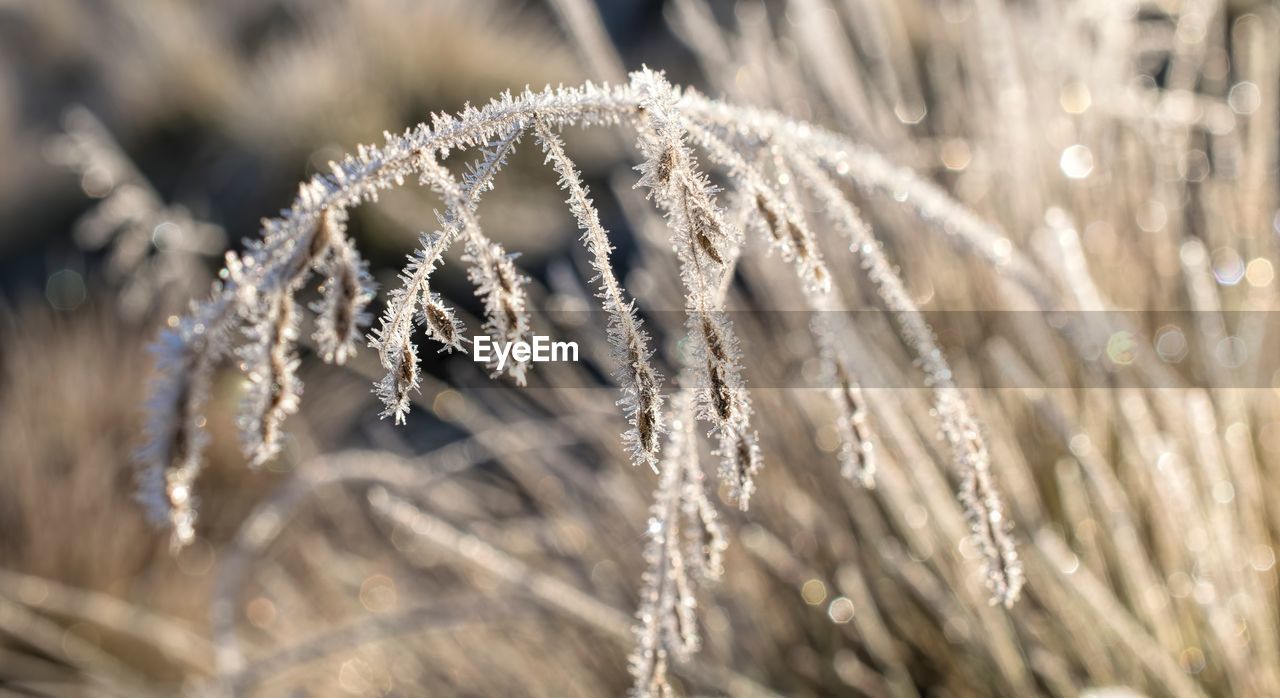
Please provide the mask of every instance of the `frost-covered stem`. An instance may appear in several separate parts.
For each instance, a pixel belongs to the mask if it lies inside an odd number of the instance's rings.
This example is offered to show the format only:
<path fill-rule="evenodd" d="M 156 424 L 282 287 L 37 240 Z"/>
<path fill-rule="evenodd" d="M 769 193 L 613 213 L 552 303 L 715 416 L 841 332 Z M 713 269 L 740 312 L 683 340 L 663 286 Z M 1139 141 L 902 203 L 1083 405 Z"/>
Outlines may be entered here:
<path fill-rule="evenodd" d="M 429 278 L 445 252 L 456 240 L 462 229 L 463 220 L 458 215 L 451 215 L 446 219 L 450 222 L 439 235 L 424 237 L 416 256 L 410 259 L 410 271 L 403 276 L 401 289 L 393 295 L 379 329 L 381 335 L 390 336 L 394 333 L 411 334 L 412 328 L 411 321 L 417 310 L 420 299 L 430 297 Z M 493 179 L 508 157 L 523 129 L 522 123 L 517 123 L 507 134 L 495 143 L 469 174 L 462 186 L 462 196 L 468 203 L 468 209 L 474 211 L 482 193 L 491 188 Z"/>
<path fill-rule="evenodd" d="M 696 601 L 681 545 L 680 517 L 684 508 L 682 501 L 688 476 L 687 467 L 689 451 L 697 448 L 693 430 L 693 401 L 685 388 L 674 396 L 670 439 L 661 467 L 661 477 L 655 496 L 648 528 L 649 541 L 644 554 L 648 567 L 644 575 L 635 631 L 637 646 L 630 659 L 630 668 L 634 681 L 631 695 L 638 698 L 670 693 L 666 672 L 670 660 L 684 661 L 699 648 L 700 642 L 695 615 Z"/>
<path fill-rule="evenodd" d="M 662 76 L 646 69 L 632 74 L 632 87 L 642 94 L 640 106 L 644 118 L 638 120 L 639 146 L 647 161 L 638 168 L 644 173 L 638 185 L 648 187 L 652 197 L 665 212 L 686 291 L 691 351 L 689 361 L 699 369 L 699 417 L 709 422 L 719 441 L 718 454 L 722 456 L 720 476 L 729 486 L 729 496 L 745 511 L 754 490 L 754 476 L 761 464 L 756 434 L 751 428 L 751 401 L 741 377 L 740 352 L 734 328 L 717 301 L 717 268 L 723 275 L 725 263 L 724 251 L 737 247 L 740 237 L 727 225 L 714 200 L 714 188 L 697 167 L 694 156 L 685 142 L 685 129 L 676 107 L 679 94 Z"/>
<path fill-rule="evenodd" d="M 672 408 L 681 428 L 679 453 L 672 453 L 672 460 L 678 462 L 681 470 L 681 507 L 685 537 L 687 541 L 689 565 L 700 580 L 707 583 L 717 582 L 723 573 L 723 554 L 727 546 L 727 540 L 715 506 L 708 493 L 697 447 L 693 402 L 687 391 L 682 390 Z M 673 434 L 673 442 L 678 436 Z"/>
<path fill-rule="evenodd" d="M 298 409 L 302 386 L 296 375 L 299 362 L 294 350 L 298 334 L 294 295 L 304 286 L 315 269 L 326 274 L 316 336 L 327 361 L 344 360 L 354 347 L 355 325 L 373 294 L 371 283 L 361 261 L 344 234 L 345 213 L 323 210 L 312 230 L 284 250 L 284 261 L 274 273 L 280 278 L 262 288 L 241 284 L 240 313 L 247 326 L 244 333 L 249 342 L 238 349 L 242 369 L 249 380 L 239 423 L 245 455 L 255 467 L 273 458 L 281 448 L 282 423 Z M 252 256 L 240 265 L 227 264 L 229 277 L 242 279 L 251 273 L 258 260 Z"/>
<path fill-rule="evenodd" d="M 827 294 L 831 285 L 830 275 L 817 244 L 815 236 L 805 218 L 795 184 L 795 177 L 790 171 L 784 156 L 783 145 L 771 144 L 767 150 L 775 171 L 775 176 L 788 217 L 785 222 L 787 246 L 783 249 L 793 260 L 800 276 L 807 286 L 806 293 L 811 299 Z"/>
<path fill-rule="evenodd" d="M 755 203 L 755 212 L 762 221 L 761 227 L 771 245 L 778 250 L 785 261 L 792 262 L 808 296 L 824 294 L 830 289 L 830 276 L 795 197 L 785 188 L 781 193 L 771 185 L 760 169 L 749 162 L 731 145 L 707 127 L 687 118 L 684 123 L 692 141 L 704 149 L 712 161 L 720 165 L 737 184 L 743 194 Z M 785 173 L 779 172 L 780 185 Z M 779 157 L 776 152 L 771 154 L 775 159 Z"/>
<path fill-rule="evenodd" d="M 350 328 L 372 294 L 362 277 L 363 268 L 341 230 L 349 208 L 368 201 L 419 173 L 442 192 L 448 204 L 444 231 L 474 231 L 474 196 L 481 188 L 475 170 L 460 188 L 436 160 L 436 155 L 497 143 L 501 152 L 537 117 L 550 127 L 612 125 L 624 117 L 637 124 L 645 160 L 643 181 L 667 216 L 690 300 L 688 310 L 692 362 L 699 372 L 698 415 L 712 424 L 722 458 L 721 475 L 742 507 L 746 506 L 759 460 L 749 398 L 741 378 L 737 340 L 717 292 L 741 246 L 737 232 L 725 224 L 710 184 L 685 145 L 684 122 L 724 131 L 731 143 L 740 136 L 799 156 L 877 193 L 903 191 L 921 217 L 938 223 L 957 240 L 1034 290 L 1040 289 L 995 229 L 984 224 L 934 185 L 835 134 L 764 111 L 726 106 L 691 92 L 678 92 L 653 72 L 641 71 L 628 86 L 548 90 L 505 96 L 480 109 L 468 108 L 456 117 L 443 115 L 400 135 L 387 134 L 383 147 L 364 147 L 302 185 L 292 207 L 263 225 L 262 238 L 249 245 L 244 257 L 230 256 L 210 299 L 196 306 L 159 344 L 161 374 L 153 390 L 150 443 L 141 455 L 142 495 L 159 519 L 170 521 L 179 544 L 193 537 L 194 515 L 190 487 L 200 469 L 204 441 L 204 408 L 213 371 L 229 351 L 233 332 L 247 319 L 251 324 L 248 369 L 289 370 L 292 344 L 278 311 L 315 268 L 326 277 L 320 327 L 327 337 L 318 342 L 325 357 L 341 362 L 349 352 Z M 416 349 L 411 340 L 414 307 L 424 302 L 424 322 L 450 346 L 458 327 L 424 283 L 429 272 L 418 267 L 406 276 L 406 288 L 392 294 L 390 325 L 375 338 L 397 398 L 390 412 L 404 418 L 398 405 L 417 382 Z M 963 489 L 972 509 L 982 513 L 974 527 L 987 533 L 982 542 L 1003 550 L 1000 506 L 987 476 L 985 446 L 953 385 L 937 384 L 938 404 L 967 418 L 950 418 L 947 433 L 953 449 L 975 463 Z M 507 255 L 468 234 L 477 279 L 495 335 L 521 326 L 523 291 Z M 490 171 L 502 161 L 500 156 L 485 158 Z M 273 387 L 285 384 L 276 376 L 262 385 Z M 827 185 L 847 207 L 834 182 Z M 1007 564 L 1009 579 L 1016 579 L 1016 568 Z M 933 353 L 924 350 L 921 357 L 928 365 Z M 996 558 L 1016 563 L 1010 552 Z M 289 404 L 273 397 L 266 404 Z"/>
<path fill-rule="evenodd" d="M 743 138 L 779 146 L 787 152 L 800 152 L 868 194 L 894 198 L 913 211 L 921 220 L 932 224 L 945 234 L 942 240 L 957 250 L 972 255 L 998 270 L 1024 290 L 1043 308 L 1057 308 L 1055 289 L 1047 285 L 1035 265 L 1010 244 L 1004 232 L 987 223 L 941 188 L 907 167 L 895 165 L 871 147 L 859 144 L 841 135 L 811 124 L 795 121 L 773 111 L 733 105 L 710 99 L 692 90 L 682 92 L 679 108 L 687 118 L 732 135 L 731 142 Z"/>
<path fill-rule="evenodd" d="M 827 392 L 836 415 L 835 427 L 840 443 L 839 456 L 842 476 L 867 488 L 875 487 L 876 458 L 870 430 L 868 412 L 861 386 L 851 366 L 845 334 L 850 331 L 846 317 L 847 309 L 837 293 L 809 299 L 815 315 L 810 324 L 810 330 L 818 346 L 824 367 L 824 380 L 830 383 Z"/>
<path fill-rule="evenodd" d="M 631 427 L 622 438 L 635 463 L 643 463 L 657 471 L 656 465 L 663 426 L 661 416 L 662 397 L 660 391 L 663 377 L 652 366 L 648 334 L 641 329 L 642 322 L 636 315 L 634 301 L 628 299 L 610 264 L 611 245 L 606 231 L 600 222 L 598 212 L 574 164 L 565 153 L 562 141 L 541 118 L 533 126 L 549 161 L 560 176 L 560 185 L 569 195 L 568 204 L 583 234 L 582 239 L 592 256 L 592 267 L 596 272 L 604 309 L 609 316 L 608 333 L 616 365 L 614 373 L 623 393 L 620 404 Z"/>
<path fill-rule="evenodd" d="M 476 294 L 484 300 L 487 332 L 500 344 L 523 341 L 529 329 L 526 294 L 523 285 L 525 279 L 518 272 L 502 245 L 491 241 L 481 230 L 470 200 L 450 173 L 429 153 L 422 153 L 419 165 L 423 180 L 441 195 L 449 211 L 444 218 L 456 217 L 461 223 L 460 228 L 466 240 L 466 260 L 472 263 L 468 276 L 476 287 Z M 508 364 L 508 372 L 520 385 L 524 384 L 527 361 L 512 360 Z"/>
<path fill-rule="evenodd" d="M 173 547 L 181 547 L 194 539 L 196 513 L 193 485 L 203 466 L 201 452 L 206 442 L 204 409 L 216 364 L 227 354 L 229 336 L 239 322 L 247 322 L 245 333 L 248 342 L 236 350 L 249 381 L 239 422 L 246 454 L 255 465 L 267 461 L 279 451 L 280 424 L 296 409 L 301 386 L 296 378 L 294 293 L 304 284 L 313 267 L 329 264 L 330 249 L 340 245 L 349 249 L 344 266 L 351 267 L 356 291 L 330 304 L 334 312 L 344 312 L 358 318 L 371 295 L 361 262 L 343 236 L 340 225 L 326 209 L 303 236 L 273 245 L 263 241 L 251 244 L 244 258 L 231 253 L 211 299 L 199 305 L 156 345 L 159 374 L 152 388 L 150 441 L 140 454 L 140 494 L 158 521 L 167 519 L 173 531 Z"/>
<path fill-rule="evenodd" d="M 769 242 L 779 250 L 784 258 L 794 261 L 806 302 L 816 314 L 810 327 L 827 367 L 827 379 L 834 383 L 828 393 L 838 416 L 836 426 L 841 442 L 840 454 L 844 476 L 867 487 L 874 485 L 873 448 L 866 423 L 867 417 L 861 389 L 853 375 L 838 336 L 846 327 L 841 315 L 845 310 L 839 294 L 830 294 L 831 280 L 794 191 L 795 179 L 787 169 L 777 146 L 766 148 L 778 173 L 777 180 L 783 191 L 779 193 L 756 165 L 747 160 L 712 128 L 686 120 L 686 126 L 693 141 L 706 150 L 712 160 L 725 168 L 753 209 Z"/>
<path fill-rule="evenodd" d="M 421 237 L 420 247 L 409 258 L 408 266 L 400 273 L 401 287 L 392 291 L 380 325 L 371 333 L 369 345 L 379 351 L 379 359 L 387 374 L 375 384 L 375 392 L 385 405 L 382 417 L 393 417 L 397 424 L 405 424 L 409 410 L 411 393 L 418 389 L 417 349 L 412 340 L 415 319 L 426 328 L 426 335 L 442 345 L 442 351 L 464 350 L 463 325 L 454 312 L 430 287 L 430 275 L 441 262 L 444 254 L 462 233 L 466 221 L 455 208 L 449 208 L 441 218 L 441 231 Z M 461 197 L 466 203 L 456 208 L 474 213 L 482 193 L 491 188 L 494 177 L 504 164 L 523 130 L 523 125 L 517 124 L 505 135 L 490 145 L 478 163 L 469 168 L 461 186 Z"/>
<path fill-rule="evenodd" d="M 638 105 L 625 88 L 600 88 L 589 84 L 581 88 L 535 93 L 526 91 L 519 99 L 506 95 L 481 109 L 467 109 L 458 117 L 437 114 L 432 121 L 397 136 L 387 134 L 385 147 L 360 147 L 357 153 L 332 166 L 331 174 L 319 174 L 301 186 L 294 203 L 277 218 L 264 222 L 261 238 L 249 246 L 244 262 L 232 255 L 208 301 L 194 305 L 192 312 L 157 344 L 159 375 L 152 388 L 149 442 L 140 455 L 140 494 L 155 519 L 171 524 L 176 546 L 193 539 L 195 514 L 189 490 L 202 465 L 201 452 L 206 441 L 203 412 L 214 367 L 228 353 L 230 335 L 250 309 L 292 283 L 299 248 L 304 248 L 328 215 L 343 221 L 348 208 L 376 199 L 379 191 L 397 186 L 420 165 L 420 152 L 471 147 L 509 134 L 537 113 L 553 121 L 587 124 L 612 123 Z M 370 294 L 357 293 L 357 300 Z"/>
<path fill-rule="evenodd" d="M 297 337 L 297 320 L 293 295 L 283 288 L 266 301 L 267 307 L 259 319 L 245 331 L 256 342 L 242 348 L 241 355 L 250 383 L 245 399 L 241 422 L 246 456 L 254 466 L 262 465 L 278 453 L 281 427 L 285 419 L 297 409 L 301 388 L 296 376 L 299 360 L 292 349 Z"/>
<path fill-rule="evenodd" d="M 172 322 L 151 349 L 156 357 L 158 374 L 151 384 L 148 404 L 147 443 L 138 454 L 137 496 L 153 522 L 167 524 L 171 529 L 171 548 L 178 549 L 194 540 L 196 513 L 194 483 L 204 465 L 199 455 L 208 440 L 203 409 L 208 400 L 214 367 L 222 355 L 226 329 L 222 319 L 231 311 L 228 303 L 215 294 L 215 300 L 193 308 L 192 315 Z M 236 257 L 228 255 L 228 265 L 236 265 Z"/>
<path fill-rule="evenodd" d="M 959 495 L 976 542 L 987 563 L 987 584 L 993 595 L 993 601 L 1009 606 L 1015 601 L 1023 581 L 1021 566 L 1012 542 L 1002 503 L 991 476 L 988 451 L 979 427 L 955 383 L 950 368 L 929 327 L 868 226 L 828 175 L 802 153 L 792 152 L 788 154 L 793 165 L 818 197 L 833 225 L 850 239 L 852 249 L 861 257 L 863 266 L 886 306 L 895 316 L 901 328 L 901 335 L 916 356 L 934 395 L 934 406 L 944 435 L 952 451 L 953 461 L 961 479 Z"/>

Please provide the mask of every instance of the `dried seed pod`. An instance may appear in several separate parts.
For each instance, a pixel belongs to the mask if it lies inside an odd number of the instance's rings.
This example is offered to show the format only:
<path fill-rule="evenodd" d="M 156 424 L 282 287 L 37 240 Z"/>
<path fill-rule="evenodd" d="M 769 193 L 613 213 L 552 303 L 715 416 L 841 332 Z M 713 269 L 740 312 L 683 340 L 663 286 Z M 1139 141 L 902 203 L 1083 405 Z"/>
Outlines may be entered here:
<path fill-rule="evenodd" d="M 750 431 L 736 429 L 722 432 L 717 453 L 722 456 L 720 479 L 729 484 L 728 498 L 738 504 L 739 510 L 748 511 L 750 499 L 755 490 L 754 477 L 760 468 L 761 456 L 756 434 Z"/>
<path fill-rule="evenodd" d="M 690 206 L 691 213 L 690 232 L 702 253 L 718 264 L 724 264 L 724 259 L 719 250 L 717 241 L 722 240 L 725 236 L 720 226 L 719 220 L 699 202 Z"/>
<path fill-rule="evenodd" d="M 397 424 L 404 424 L 411 404 L 411 394 L 419 389 L 420 379 L 418 365 L 417 348 L 405 335 L 389 343 L 384 342 L 383 346 L 385 350 L 383 364 L 388 372 L 375 386 L 375 392 L 384 404 L 385 408 L 381 414 L 383 418 L 392 417 Z"/>
<path fill-rule="evenodd" d="M 793 221 L 789 221 L 787 227 L 794 253 L 800 260 L 809 260 L 811 257 L 811 252 L 808 241 L 798 225 Z"/>
<path fill-rule="evenodd" d="M 239 422 L 245 454 L 254 466 L 261 465 L 275 456 L 280 450 L 281 425 L 288 416 L 297 410 L 301 389 L 296 373 L 299 361 L 293 351 L 293 344 L 297 336 L 297 318 L 292 294 L 283 289 L 272 294 L 267 300 L 267 308 L 259 313 L 245 333 L 252 342 L 239 351 L 244 370 L 250 382 L 243 404 Z"/>
<path fill-rule="evenodd" d="M 719 363 L 725 363 L 730 360 L 723 336 L 714 322 L 708 317 L 702 317 L 700 325 L 707 352 L 712 359 Z"/>
<path fill-rule="evenodd" d="M 874 487 L 875 462 L 874 457 L 874 448 L 867 423 L 867 412 L 861 389 L 839 359 L 833 360 L 836 385 L 833 389 L 832 399 L 837 409 L 837 431 L 841 440 L 842 476 L 858 482 L 868 488 Z"/>
<path fill-rule="evenodd" d="M 472 264 L 469 270 L 469 276 L 476 288 L 476 294 L 484 299 L 486 322 L 485 329 L 496 342 L 503 343 L 524 341 L 529 331 L 529 325 L 523 279 L 515 270 L 511 255 L 506 255 L 501 245 L 477 238 L 468 244 L 468 254 L 463 258 Z M 507 371 L 522 385 L 527 363 L 513 360 L 508 362 Z"/>
<path fill-rule="evenodd" d="M 333 252 L 321 270 L 328 277 L 321 287 L 321 300 L 311 307 L 317 314 L 316 330 L 313 335 L 323 359 L 328 363 L 344 364 L 355 352 L 360 336 L 360 327 L 369 321 L 365 310 L 374 296 L 373 284 L 363 261 L 345 239 L 336 238 L 329 243 Z"/>
<path fill-rule="evenodd" d="M 330 248 L 335 238 L 342 233 L 335 230 L 334 213 L 326 207 L 318 218 L 309 243 L 308 256 L 310 260 L 319 260 Z"/>
<path fill-rule="evenodd" d="M 677 151 L 673 148 L 668 148 L 663 150 L 657 162 L 655 174 L 658 183 L 662 185 L 669 185 L 676 166 L 677 156 Z"/>
<path fill-rule="evenodd" d="M 662 430 L 662 422 L 660 412 L 662 401 L 659 391 L 660 378 L 646 361 L 639 361 L 640 353 L 632 351 L 631 355 L 636 357 L 636 361 L 630 364 L 633 368 L 631 373 L 634 384 L 634 405 L 629 415 L 634 423 L 634 440 L 641 458 L 645 460 L 655 457 L 659 451 L 659 437 Z M 628 440 L 624 435 L 624 441 Z"/>
<path fill-rule="evenodd" d="M 422 303 L 422 320 L 427 329 L 427 335 L 442 345 L 441 351 L 451 352 L 455 349 L 462 350 L 462 344 L 464 340 L 462 323 L 456 316 L 452 309 L 445 304 L 438 294 L 428 294 Z"/>
<path fill-rule="evenodd" d="M 708 387 L 709 399 L 719 420 L 726 423 L 732 421 L 734 413 L 734 394 L 725 377 L 723 365 L 709 358 L 707 362 L 707 376 L 709 383 Z"/>
<path fill-rule="evenodd" d="M 765 197 L 763 193 L 757 193 L 755 199 L 757 211 L 764 221 L 764 227 L 775 243 L 781 243 L 783 239 L 781 221 L 781 217 L 775 212 L 773 207 Z"/>

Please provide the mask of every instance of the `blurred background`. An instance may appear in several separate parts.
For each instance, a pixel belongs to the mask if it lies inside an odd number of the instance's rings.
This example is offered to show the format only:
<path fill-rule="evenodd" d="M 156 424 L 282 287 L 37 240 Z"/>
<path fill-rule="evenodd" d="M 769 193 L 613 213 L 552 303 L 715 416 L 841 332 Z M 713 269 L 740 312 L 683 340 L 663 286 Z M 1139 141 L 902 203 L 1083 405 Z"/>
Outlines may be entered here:
<path fill-rule="evenodd" d="M 966 239 L 902 191 L 852 191 L 921 308 L 931 311 L 963 385 L 1004 387 L 968 391 L 988 438 L 1028 574 L 1027 592 L 1012 610 L 989 607 L 927 393 L 888 387 L 866 390 L 882 480 L 868 491 L 840 478 L 831 410 L 820 390 L 766 389 L 755 393 L 766 466 L 751 512 L 724 511 L 730 539 L 725 580 L 701 596 L 704 652 L 673 671 L 678 692 L 690 695 L 1280 695 L 1280 624 L 1273 541 L 1280 529 L 1280 378 L 1259 361 L 1277 296 L 1280 15 L 1273 3 L 1247 0 L 1004 2 L 997 0 L 641 0 L 514 2 L 499 0 L 0 0 L 0 691 L 21 695 L 624 695 L 654 475 L 629 466 L 602 332 L 544 385 L 479 387 L 468 360 L 424 352 L 425 383 L 406 428 L 378 419 L 371 356 L 338 368 L 303 350 L 304 400 L 281 458 L 251 472 L 240 452 L 233 419 L 244 380 L 230 364 L 215 382 L 198 541 L 175 555 L 133 501 L 133 453 L 141 444 L 151 341 L 166 322 L 208 291 L 223 257 L 291 201 L 298 184 L 360 144 L 509 90 L 623 78 L 616 67 L 664 69 L 672 82 L 830 127 L 933 181 L 990 227 L 990 239 Z M 480 207 L 487 234 L 517 252 L 541 312 L 592 308 L 589 263 L 554 176 L 529 138 Z M 643 309 L 674 310 L 684 305 L 663 224 L 635 193 L 628 131 L 573 130 L 565 136 L 612 234 L 621 275 Z M 436 197 L 414 186 L 354 211 L 350 232 L 384 290 L 435 217 Z M 815 370 L 803 318 L 740 314 L 749 382 L 790 386 Z M 752 239 L 729 302 L 743 311 L 802 307 L 785 266 Z M 912 360 L 887 315 L 858 327 L 869 385 L 910 385 Z M 823 243 L 851 308 L 880 307 L 856 260 L 833 237 Z M 477 328 L 480 307 L 455 256 L 437 282 Z M 974 315 L 966 311 L 1065 311 L 1080 326 L 1058 335 L 1013 313 Z M 664 375 L 671 376 L 679 318 L 653 315 Z M 1158 320 L 1087 311 L 1169 311 Z M 540 317 L 552 327 L 585 314 Z"/>

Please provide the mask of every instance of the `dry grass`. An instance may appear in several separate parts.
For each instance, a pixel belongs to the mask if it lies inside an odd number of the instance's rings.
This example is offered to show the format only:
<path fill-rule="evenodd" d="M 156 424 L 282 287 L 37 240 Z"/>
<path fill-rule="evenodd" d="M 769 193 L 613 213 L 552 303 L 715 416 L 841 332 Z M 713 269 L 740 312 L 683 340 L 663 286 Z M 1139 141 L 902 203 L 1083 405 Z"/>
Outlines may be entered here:
<path fill-rule="evenodd" d="M 748 3 L 719 17 L 697 0 L 681 0 L 669 17 L 698 57 L 713 92 L 825 124 L 884 155 L 853 161 L 840 194 L 859 209 L 903 278 L 902 294 L 927 313 L 989 451 L 1027 581 L 1013 607 L 990 606 L 979 551 L 954 491 L 965 483 L 925 391 L 899 321 L 888 313 L 857 313 L 840 337 L 862 386 L 876 487 L 865 490 L 841 475 L 846 416 L 824 388 L 820 342 L 810 336 L 812 293 L 794 273 L 798 247 L 765 256 L 768 230 L 752 228 L 744 249 L 711 237 L 716 254 L 734 252 L 734 283 L 724 285 L 764 462 L 747 513 L 714 495 L 729 541 L 720 582 L 697 589 L 700 652 L 667 664 L 680 694 L 1070 695 L 1111 690 L 1150 695 L 1271 695 L 1280 691 L 1280 645 L 1274 547 L 1280 419 L 1267 365 L 1268 315 L 1274 301 L 1277 121 L 1277 14 L 1265 4 L 1143 5 L 1135 16 L 1101 3 L 1062 7 L 797 0 L 779 8 Z M 425 351 L 407 429 L 380 422 L 366 386 L 385 372 L 374 352 L 358 352 L 340 369 L 319 365 L 325 347 L 301 339 L 306 394 L 268 478 L 249 474 L 236 450 L 234 414 L 244 386 L 233 365 L 211 372 L 210 440 L 195 547 L 172 559 L 129 500 L 129 454 L 137 447 L 146 363 L 140 336 L 104 310 L 59 316 L 24 309 L 3 325 L 0 441 L 4 474 L 0 627 L 7 636 L 0 679 L 54 693 L 145 692 L 608 695 L 627 691 L 632 614 L 644 599 L 645 537 L 656 478 L 617 435 L 632 427 L 608 384 L 615 349 L 591 287 L 600 254 L 588 248 L 545 272 L 527 267 L 528 325 L 582 341 L 584 364 L 536 366 L 526 388 L 486 386 L 470 362 Z M 679 386 L 686 289 L 669 231 L 638 196 L 625 163 L 611 191 L 589 176 L 607 230 L 633 230 L 616 281 L 640 305 L 655 350 L 654 369 Z M 835 201 L 811 186 L 790 194 L 781 185 L 778 200 L 793 197 L 845 308 L 885 308 L 884 292 L 824 215 Z M 752 179 L 694 132 L 695 156 L 736 175 L 716 183 L 749 190 Z M 1235 336 L 1253 360 L 1237 369 L 1219 348 Z M 770 218 L 729 204 L 730 223 Z M 1065 310 L 1066 333 L 1049 324 L 1040 310 Z M 898 165 L 924 174 L 938 190 L 899 176 Z M 696 448 L 702 465 L 714 464 L 714 437 Z M 463 305 L 457 319 L 477 329 L 476 305 Z M 595 39 L 581 52 L 609 70 Z M 561 229 L 591 218 L 550 213 Z M 767 151 L 746 161 L 774 173 Z"/>

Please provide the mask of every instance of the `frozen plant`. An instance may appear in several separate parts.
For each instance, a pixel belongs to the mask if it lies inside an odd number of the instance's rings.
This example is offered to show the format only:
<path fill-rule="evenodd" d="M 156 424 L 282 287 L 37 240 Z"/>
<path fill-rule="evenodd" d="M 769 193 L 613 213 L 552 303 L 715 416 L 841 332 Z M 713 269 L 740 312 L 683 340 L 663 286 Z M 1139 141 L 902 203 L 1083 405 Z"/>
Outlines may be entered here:
<path fill-rule="evenodd" d="M 374 388 L 386 407 L 383 416 L 404 422 L 419 381 L 417 328 L 444 350 L 467 351 L 461 321 L 429 284 L 446 251 L 461 240 L 476 295 L 483 300 L 486 333 L 496 342 L 521 341 L 530 334 L 528 296 L 513 254 L 483 234 L 476 206 L 523 135 L 532 132 L 558 176 L 595 269 L 628 430 L 622 437 L 635 463 L 662 470 L 649 557 L 651 567 L 636 673 L 641 693 L 663 688 L 662 667 L 697 648 L 689 568 L 709 574 L 719 569 L 719 541 L 679 546 L 680 516 L 714 527 L 714 511 L 703 493 L 693 418 L 706 424 L 720 462 L 719 479 L 738 506 L 746 510 L 762 460 L 742 365 L 748 360 L 726 310 L 723 290 L 746 247 L 735 219 L 765 236 L 816 310 L 840 310 L 840 290 L 819 251 L 815 236 L 829 228 L 845 238 L 923 368 L 961 487 L 960 496 L 984 562 L 993 602 L 1012 605 L 1023 580 L 980 427 L 953 381 L 950 368 L 892 265 L 845 192 L 847 184 L 874 191 L 912 191 L 913 210 L 976 236 L 987 232 L 941 191 L 837 134 L 765 111 L 737 107 L 671 86 L 659 72 L 633 72 L 628 85 L 552 89 L 505 96 L 456 116 L 440 115 L 377 146 L 365 146 L 301 186 L 296 200 L 242 254 L 230 253 L 211 295 L 170 328 L 157 346 L 160 372 L 152 392 L 150 438 L 141 463 L 142 497 L 155 519 L 171 524 L 175 547 L 195 537 L 195 483 L 201 468 L 209 381 L 218 362 L 234 353 L 250 383 L 239 422 L 246 455 L 256 466 L 274 457 L 280 448 L 282 422 L 296 410 L 302 393 L 296 348 L 300 314 L 296 293 L 320 278 L 315 341 L 324 360 L 342 364 L 356 348 L 375 291 L 346 230 L 348 210 L 416 177 L 443 200 L 437 231 L 421 238 L 369 339 L 386 373 Z M 626 128 L 634 132 L 641 158 L 639 183 L 665 217 L 684 286 L 689 367 L 670 427 L 663 424 L 662 378 L 650 363 L 653 352 L 630 297 L 611 269 L 609 238 L 558 132 L 570 125 Z M 874 473 L 867 410 L 837 334 L 848 329 L 819 322 L 812 327 L 832 377 L 844 473 L 869 486 Z M 442 163 L 450 152 L 479 152 L 459 180 Z M 698 156 L 701 149 L 709 165 L 731 175 L 724 203 Z M 519 384 L 525 381 L 527 362 L 511 361 L 504 371 Z M 814 220 L 800 202 L 806 196 L 820 202 L 826 219 Z M 671 431 L 672 453 L 659 454 L 661 435 Z"/>

